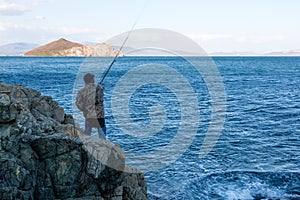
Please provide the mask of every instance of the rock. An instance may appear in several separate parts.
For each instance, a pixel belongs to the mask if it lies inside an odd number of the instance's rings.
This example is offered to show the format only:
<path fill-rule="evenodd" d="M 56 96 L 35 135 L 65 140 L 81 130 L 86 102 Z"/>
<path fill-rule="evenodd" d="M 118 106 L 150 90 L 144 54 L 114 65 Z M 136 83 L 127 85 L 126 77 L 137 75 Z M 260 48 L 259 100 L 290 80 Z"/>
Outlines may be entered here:
<path fill-rule="evenodd" d="M 135 169 L 131 169 L 125 166 L 125 156 L 122 150 L 118 145 L 111 142 L 92 137 L 83 136 L 82 131 L 75 122 L 72 116 L 64 113 L 64 111 L 51 97 L 41 96 L 40 92 L 17 85 L 6 85 L 0 84 L 0 195 L 0 199 L 76 199 L 80 200 L 97 199 L 147 199 L 146 182 L 143 173 Z"/>
<path fill-rule="evenodd" d="M 79 47 L 73 47 L 59 52 L 54 56 L 84 56 L 86 57 L 91 55 L 94 50 L 94 46 L 84 46 L 86 45 Z"/>
<path fill-rule="evenodd" d="M 10 97 L 6 94 L 2 94 L 4 93 L 0 94 L 0 114 L 1 112 L 0 119 L 0 123 L 4 123 L 9 122 L 15 120 L 16 116 L 16 112 L 17 112 L 15 104 L 11 104 Z"/>
<path fill-rule="evenodd" d="M 118 54 L 118 50 L 115 50 L 110 44 L 102 43 L 101 44 L 97 44 L 94 48 L 93 52 L 89 55 L 92 56 L 116 56 Z M 123 54 L 121 51 L 118 56 L 123 56 Z"/>
<path fill-rule="evenodd" d="M 10 104 L 10 99 L 8 95 L 6 94 L 0 94 L 0 106 L 5 107 L 9 106 Z"/>
<path fill-rule="evenodd" d="M 100 43 L 95 46 L 90 46 L 86 45 L 73 47 L 68 49 L 62 50 L 52 55 L 55 56 L 83 56 L 88 57 L 86 56 L 99 57 L 107 57 L 116 56 L 116 55 L 118 52 L 118 50 L 115 50 L 112 46 L 112 45 L 104 43 Z M 123 52 L 122 54 L 120 51 L 119 56 L 123 56 Z"/>

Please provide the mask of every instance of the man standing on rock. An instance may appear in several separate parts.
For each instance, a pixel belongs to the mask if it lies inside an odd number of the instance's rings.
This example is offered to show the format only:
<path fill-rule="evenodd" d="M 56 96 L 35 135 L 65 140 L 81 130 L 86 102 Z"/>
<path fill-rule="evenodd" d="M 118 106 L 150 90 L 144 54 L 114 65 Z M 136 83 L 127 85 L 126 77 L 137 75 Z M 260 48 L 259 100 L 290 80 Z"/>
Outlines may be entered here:
<path fill-rule="evenodd" d="M 85 87 L 79 90 L 79 91 L 76 98 L 76 104 L 79 110 L 82 111 L 85 118 L 85 129 L 84 134 L 90 136 L 92 131 L 92 128 L 97 128 L 98 130 L 99 137 L 102 139 L 106 139 L 106 129 L 104 115 L 104 105 L 103 101 L 104 97 L 103 86 L 99 84 L 95 84 L 94 75 L 89 73 L 88 73 L 84 75 L 84 77 Z"/>

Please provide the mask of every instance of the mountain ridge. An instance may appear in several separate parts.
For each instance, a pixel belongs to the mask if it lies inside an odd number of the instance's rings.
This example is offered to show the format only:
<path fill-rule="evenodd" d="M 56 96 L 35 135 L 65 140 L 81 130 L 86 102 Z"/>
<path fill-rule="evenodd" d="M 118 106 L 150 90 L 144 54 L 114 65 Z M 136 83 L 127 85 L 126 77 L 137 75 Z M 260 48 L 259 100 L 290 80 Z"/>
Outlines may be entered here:
<path fill-rule="evenodd" d="M 63 38 L 59 38 L 61 39 L 56 40 L 29 51 L 24 54 L 24 56 L 71 56 L 76 57 L 101 56 L 106 56 L 104 57 L 114 56 L 118 54 L 118 50 L 114 49 L 110 44 L 102 43 L 97 44 L 93 46 L 91 45 L 85 45 L 67 40 Z M 123 52 L 118 55 L 123 56 Z"/>
<path fill-rule="evenodd" d="M 30 50 L 38 47 L 39 45 L 40 44 L 30 43 L 22 42 L 19 42 L 15 43 L 11 43 L 3 45 L 0 46 L 0 56 L 20 56 L 24 55 L 24 53 Z"/>
<path fill-rule="evenodd" d="M 24 55 L 27 56 L 40 56 L 47 55 L 51 56 L 51 55 L 56 53 L 57 52 L 74 47 L 79 47 L 84 46 L 78 43 L 71 42 L 63 38 L 60 38 L 60 39 L 49 43 L 41 46 L 25 53 Z"/>

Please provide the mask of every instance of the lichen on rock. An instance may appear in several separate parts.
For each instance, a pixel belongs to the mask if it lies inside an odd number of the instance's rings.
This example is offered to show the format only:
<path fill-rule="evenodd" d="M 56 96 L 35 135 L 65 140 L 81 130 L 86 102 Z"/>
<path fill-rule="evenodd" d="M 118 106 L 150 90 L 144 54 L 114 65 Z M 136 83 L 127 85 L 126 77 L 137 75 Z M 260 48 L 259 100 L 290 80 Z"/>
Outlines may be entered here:
<path fill-rule="evenodd" d="M 96 199 L 147 199 L 146 182 L 143 173 L 135 169 L 130 169 L 125 166 L 125 156 L 122 150 L 118 145 L 111 142 L 85 136 L 82 135 L 82 131 L 75 122 L 72 116 L 65 114 L 63 109 L 51 97 L 43 96 L 36 90 L 25 88 L 20 85 L 6 85 L 0 84 L 0 199 Z"/>

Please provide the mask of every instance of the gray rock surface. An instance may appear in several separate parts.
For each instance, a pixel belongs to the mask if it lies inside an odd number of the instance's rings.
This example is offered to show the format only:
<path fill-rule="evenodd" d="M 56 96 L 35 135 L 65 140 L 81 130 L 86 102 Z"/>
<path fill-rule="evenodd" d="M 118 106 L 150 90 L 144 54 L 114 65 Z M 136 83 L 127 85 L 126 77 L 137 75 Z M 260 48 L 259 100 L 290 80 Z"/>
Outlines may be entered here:
<path fill-rule="evenodd" d="M 38 91 L 25 88 L 19 85 L 6 85 L 0 84 L 0 199 L 76 199 L 80 200 L 97 199 L 147 199 L 146 182 L 143 173 L 135 169 L 130 169 L 125 166 L 125 156 L 122 150 L 118 145 L 111 142 L 89 137 L 83 137 L 81 128 L 78 128 L 72 116 L 64 113 L 64 111 L 51 97 L 43 96 Z"/>

